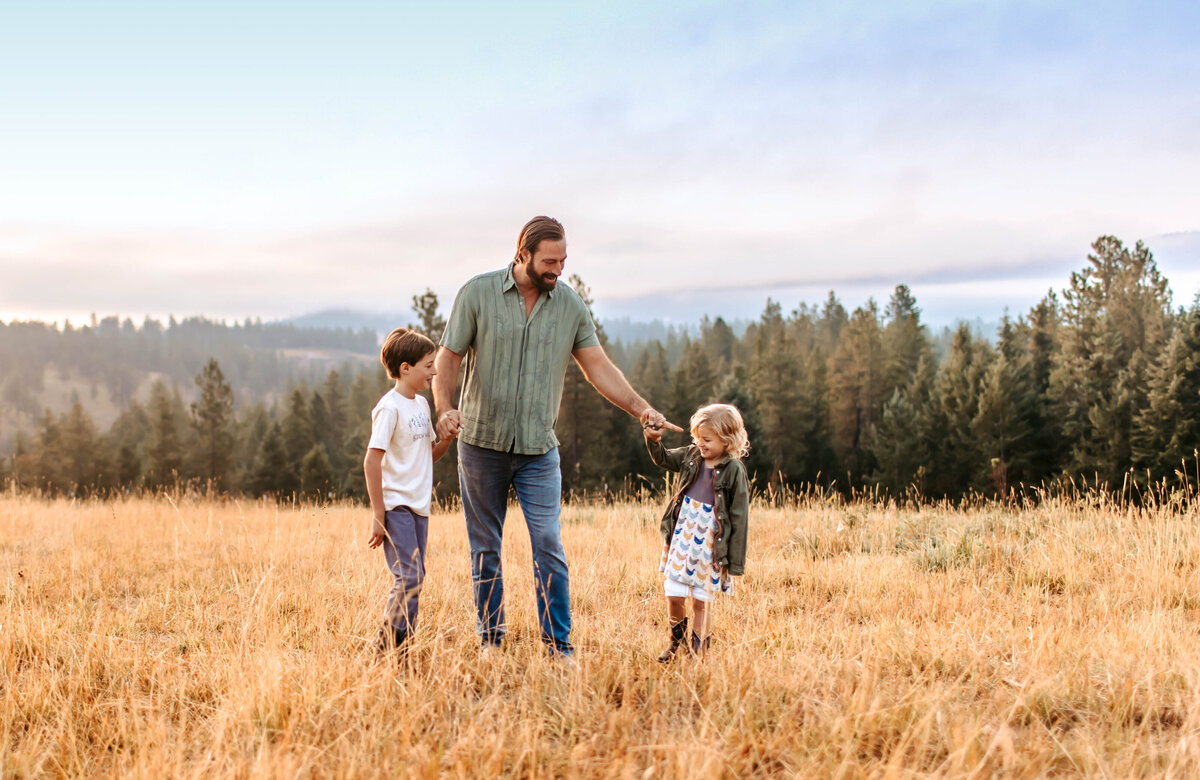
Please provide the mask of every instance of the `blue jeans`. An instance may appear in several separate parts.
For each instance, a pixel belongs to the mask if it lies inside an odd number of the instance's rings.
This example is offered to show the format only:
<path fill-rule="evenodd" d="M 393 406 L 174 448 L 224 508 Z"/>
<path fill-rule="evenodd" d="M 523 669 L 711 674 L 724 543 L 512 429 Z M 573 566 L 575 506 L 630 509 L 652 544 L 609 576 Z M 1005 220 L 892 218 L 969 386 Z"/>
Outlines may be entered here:
<path fill-rule="evenodd" d="M 385 512 L 385 539 L 383 545 L 386 563 L 393 576 L 393 583 L 385 609 L 385 620 L 394 630 L 408 634 L 415 626 L 418 614 L 418 601 L 425 574 L 425 559 L 428 529 L 428 518 L 414 513 L 405 505 Z"/>
<path fill-rule="evenodd" d="M 568 568 L 561 540 L 560 512 L 561 504 L 561 476 L 558 449 L 553 449 L 543 455 L 524 455 L 500 452 L 474 446 L 460 441 L 458 445 L 460 487 L 470 547 L 473 591 L 477 609 L 477 629 L 484 644 L 499 645 L 506 632 L 501 554 L 502 533 L 507 509 L 509 486 L 514 488 L 525 518 L 531 541 L 536 599 L 542 639 L 554 651 L 568 656 L 574 651 L 569 639 L 571 626 Z"/>

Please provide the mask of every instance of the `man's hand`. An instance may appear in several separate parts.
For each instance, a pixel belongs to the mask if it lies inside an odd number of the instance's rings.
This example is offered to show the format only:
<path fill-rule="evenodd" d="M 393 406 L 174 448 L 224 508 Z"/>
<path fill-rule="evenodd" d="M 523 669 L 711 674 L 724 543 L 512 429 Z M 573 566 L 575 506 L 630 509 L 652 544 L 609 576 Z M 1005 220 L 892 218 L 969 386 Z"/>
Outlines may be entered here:
<path fill-rule="evenodd" d="M 655 441 L 661 440 L 662 429 L 665 428 L 678 432 L 684 432 L 684 429 L 670 422 L 659 412 L 651 407 L 647 407 L 640 413 L 639 418 L 645 435 L 649 438 L 651 433 L 656 433 L 658 437 L 651 439 Z"/>
<path fill-rule="evenodd" d="M 368 541 L 368 548 L 374 549 L 380 546 L 386 537 L 386 531 L 383 517 L 375 516 L 374 515 L 371 528 L 371 535 Z"/>
<path fill-rule="evenodd" d="M 436 430 L 438 438 L 442 440 L 448 440 L 456 437 L 463 427 L 461 415 L 459 411 L 455 409 L 451 409 L 441 414 L 436 425 Z"/>

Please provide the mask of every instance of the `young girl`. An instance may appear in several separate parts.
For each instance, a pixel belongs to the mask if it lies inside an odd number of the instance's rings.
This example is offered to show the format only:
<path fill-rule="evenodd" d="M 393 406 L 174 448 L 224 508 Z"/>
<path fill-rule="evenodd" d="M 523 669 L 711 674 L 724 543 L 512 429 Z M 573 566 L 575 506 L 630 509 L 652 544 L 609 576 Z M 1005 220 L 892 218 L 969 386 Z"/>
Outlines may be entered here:
<path fill-rule="evenodd" d="M 711 404 L 698 409 L 689 422 L 694 445 L 667 450 L 661 443 L 661 428 L 644 427 L 647 448 L 654 462 L 664 469 L 680 472 L 680 486 L 663 517 L 660 527 L 665 543 L 660 569 L 664 574 L 670 626 L 670 645 L 657 660 L 667 664 L 681 648 L 703 657 L 709 645 L 710 626 L 708 604 L 715 592 L 732 592 L 731 576 L 743 575 L 748 518 L 749 490 L 745 467 L 740 460 L 748 453 L 749 444 L 741 414 L 729 404 Z M 692 598 L 693 632 L 686 644 L 688 623 L 686 609 L 688 596 Z"/>

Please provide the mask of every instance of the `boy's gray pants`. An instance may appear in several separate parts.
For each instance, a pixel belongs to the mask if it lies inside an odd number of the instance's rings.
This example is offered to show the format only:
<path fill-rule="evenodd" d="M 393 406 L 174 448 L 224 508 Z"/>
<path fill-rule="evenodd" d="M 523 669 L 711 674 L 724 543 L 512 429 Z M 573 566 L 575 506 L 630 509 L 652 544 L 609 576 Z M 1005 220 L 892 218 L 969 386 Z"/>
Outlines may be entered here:
<path fill-rule="evenodd" d="M 396 630 L 408 634 L 415 626 L 418 613 L 418 599 L 425 575 L 425 557 L 428 527 L 428 518 L 414 513 L 407 507 L 400 506 L 385 512 L 385 525 L 386 535 L 383 545 L 386 562 L 394 578 L 385 609 L 385 621 Z"/>

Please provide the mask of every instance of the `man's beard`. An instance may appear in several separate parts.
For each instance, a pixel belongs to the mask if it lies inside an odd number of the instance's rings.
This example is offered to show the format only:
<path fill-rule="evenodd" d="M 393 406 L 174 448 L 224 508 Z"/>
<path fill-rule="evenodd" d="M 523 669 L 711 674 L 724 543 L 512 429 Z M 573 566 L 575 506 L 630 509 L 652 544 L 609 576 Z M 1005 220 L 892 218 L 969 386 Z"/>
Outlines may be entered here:
<path fill-rule="evenodd" d="M 556 276 L 553 281 L 547 281 L 543 275 L 530 273 L 528 275 L 534 287 L 541 292 L 551 292 L 556 288 L 557 278 Z"/>

